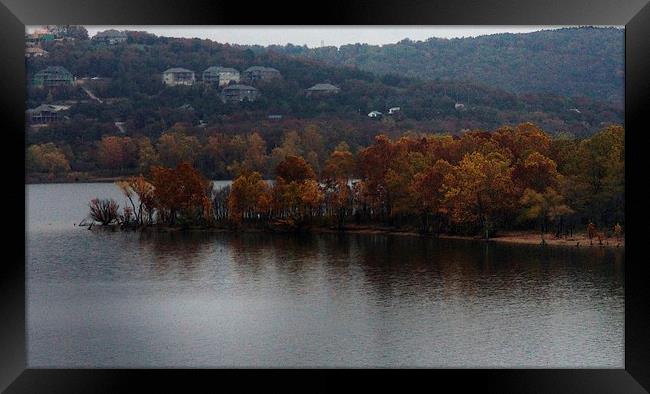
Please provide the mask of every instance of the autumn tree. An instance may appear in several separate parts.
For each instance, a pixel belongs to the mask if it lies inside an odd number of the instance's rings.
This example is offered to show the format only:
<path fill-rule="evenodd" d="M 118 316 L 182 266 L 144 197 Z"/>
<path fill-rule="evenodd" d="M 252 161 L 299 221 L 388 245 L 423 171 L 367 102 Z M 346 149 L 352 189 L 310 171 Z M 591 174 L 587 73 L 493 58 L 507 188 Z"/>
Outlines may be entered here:
<path fill-rule="evenodd" d="M 239 223 L 246 219 L 267 217 L 271 204 L 271 199 L 270 186 L 262 178 L 261 174 L 257 172 L 250 172 L 238 176 L 232 183 L 228 200 L 229 217 L 234 223 Z"/>
<path fill-rule="evenodd" d="M 160 164 L 159 156 L 153 145 L 151 143 L 150 139 L 146 137 L 142 137 L 138 142 L 138 165 L 139 171 L 143 174 L 149 174 L 150 168 Z"/>
<path fill-rule="evenodd" d="M 547 157 L 549 156 L 551 147 L 551 138 L 541 129 L 531 123 L 523 123 L 514 128 L 510 127 L 505 127 L 498 129 L 493 133 L 492 138 L 500 145 L 505 148 L 511 153 L 513 162 L 525 159 L 529 153 L 535 151 Z"/>
<path fill-rule="evenodd" d="M 434 218 L 439 230 L 443 215 L 447 213 L 444 203 L 445 194 L 443 188 L 445 177 L 452 172 L 453 166 L 443 159 L 439 159 L 434 165 L 428 167 L 424 170 L 417 173 L 410 184 L 409 191 L 417 202 L 416 208 L 422 219 L 422 227 L 424 231 L 428 231 L 430 224 L 430 218 Z"/>
<path fill-rule="evenodd" d="M 345 145 L 332 152 L 329 158 L 326 162 L 323 172 L 323 178 L 325 186 L 325 195 L 327 207 L 335 213 L 337 217 L 337 222 L 339 227 L 343 226 L 347 215 L 351 208 L 352 192 L 349 184 L 355 170 L 355 164 L 354 157 Z"/>
<path fill-rule="evenodd" d="M 546 188 L 550 187 L 557 190 L 560 186 L 561 176 L 557 170 L 557 164 L 551 159 L 534 150 L 521 160 L 517 162 L 513 170 L 513 179 L 516 185 L 522 190 L 529 188 L 542 193 Z"/>
<path fill-rule="evenodd" d="M 542 240 L 545 244 L 544 235 L 548 230 L 547 227 L 548 223 L 557 222 L 557 226 L 556 237 L 559 237 L 562 225 L 562 219 L 567 215 L 574 212 L 569 206 L 565 204 L 563 196 L 551 187 L 547 187 L 542 193 L 530 188 L 525 190 L 520 200 L 522 207 L 522 212 L 520 218 L 523 220 L 539 220 Z"/>
<path fill-rule="evenodd" d="M 495 219 L 503 217 L 512 210 L 515 204 L 514 185 L 512 179 L 512 170 L 509 166 L 509 162 L 501 155 L 496 153 L 486 156 L 479 152 L 475 152 L 465 156 L 453 170 L 445 176 L 443 184 L 445 195 L 445 203 L 448 207 L 451 219 L 457 223 L 475 223 L 480 224 L 487 240 L 490 231 L 495 225 Z"/>
<path fill-rule="evenodd" d="M 137 162 L 137 156 L 138 148 L 131 137 L 111 136 L 104 136 L 98 144 L 98 158 L 99 164 L 105 168 L 118 171 L 123 172 L 128 168 L 133 168 Z"/>
<path fill-rule="evenodd" d="M 271 151 L 270 163 L 273 168 L 276 168 L 287 156 L 300 156 L 304 154 L 300 136 L 298 132 L 294 130 L 283 133 L 282 144 Z"/>
<path fill-rule="evenodd" d="M 312 216 L 323 199 L 319 184 L 316 180 L 316 175 L 311 167 L 302 157 L 290 155 L 286 157 L 283 161 L 279 163 L 276 169 L 276 181 L 273 191 L 274 198 L 273 198 L 276 209 L 282 212 L 284 216 L 302 221 Z"/>
<path fill-rule="evenodd" d="M 182 162 L 176 168 L 152 167 L 151 172 L 151 183 L 154 188 L 154 200 L 163 221 L 173 225 L 181 218 L 184 222 L 192 223 L 212 219 L 210 196 L 212 191 L 212 182 L 206 179 L 187 162 Z"/>
<path fill-rule="evenodd" d="M 292 155 L 288 155 L 282 162 L 280 162 L 276 168 L 276 176 L 286 182 L 302 182 L 306 180 L 312 180 L 316 179 L 316 175 L 312 168 L 302 157 Z"/>
<path fill-rule="evenodd" d="M 266 152 L 266 143 L 259 133 L 256 132 L 246 135 L 245 144 L 245 148 L 242 146 L 243 153 L 237 158 L 232 161 L 228 168 L 231 173 L 236 176 L 243 173 L 253 171 L 262 173 L 261 172 L 265 171 L 268 159 Z"/>
<path fill-rule="evenodd" d="M 160 137 L 157 144 L 157 149 L 160 161 L 163 166 L 170 167 L 174 167 L 182 162 L 186 162 L 190 164 L 194 164 L 198 155 L 200 147 L 200 144 L 197 138 L 198 137 L 187 135 L 183 132 L 174 132 L 176 131 L 163 133 Z"/>
<path fill-rule="evenodd" d="M 389 160 L 392 156 L 393 147 L 392 143 L 388 137 L 384 135 L 380 135 L 375 138 L 375 142 L 370 146 L 362 150 L 358 154 L 358 170 L 363 183 L 360 187 L 363 191 L 362 200 L 372 212 L 379 212 L 381 216 L 385 216 L 390 215 L 390 209 L 392 201 L 389 194 L 385 176 L 389 168 Z"/>
<path fill-rule="evenodd" d="M 26 159 L 26 163 L 28 171 L 33 172 L 45 172 L 54 175 L 70 171 L 70 165 L 68 160 L 62 149 L 58 148 L 54 143 L 47 143 L 45 144 L 30 145 L 27 150 Z"/>
<path fill-rule="evenodd" d="M 151 223 L 153 219 L 153 213 L 155 209 L 154 192 L 154 186 L 146 180 L 143 175 L 135 177 L 131 177 L 124 181 L 119 181 L 116 183 L 122 192 L 129 201 L 131 205 L 136 224 L 141 225 L 145 224 L 145 220 L 144 216 L 146 213 L 147 219 L 147 223 Z M 137 201 L 137 208 L 134 199 L 134 197 Z"/>
<path fill-rule="evenodd" d="M 417 213 L 417 207 L 418 203 L 417 198 L 410 188 L 413 180 L 417 173 L 424 171 L 428 165 L 427 157 L 423 153 L 418 139 L 403 137 L 393 144 L 392 157 L 387 158 L 388 168 L 384 176 L 383 182 L 388 195 L 390 199 L 389 210 L 389 214 L 391 218 L 405 218 Z"/>
<path fill-rule="evenodd" d="M 325 147 L 324 147 L 322 134 L 317 125 L 311 124 L 306 126 L 304 132 L 301 137 L 301 143 L 306 159 L 315 171 L 316 173 L 320 172 L 322 162 L 325 158 Z"/>

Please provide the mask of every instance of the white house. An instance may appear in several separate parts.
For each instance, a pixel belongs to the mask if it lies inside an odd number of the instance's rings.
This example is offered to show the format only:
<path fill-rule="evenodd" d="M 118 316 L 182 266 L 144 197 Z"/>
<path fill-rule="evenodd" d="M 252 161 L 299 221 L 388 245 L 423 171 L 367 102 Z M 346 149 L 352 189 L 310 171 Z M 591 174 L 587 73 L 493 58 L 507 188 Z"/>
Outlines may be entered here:
<path fill-rule="evenodd" d="M 377 111 L 371 111 L 367 116 L 371 118 L 377 118 L 383 116 L 383 114 L 381 112 Z"/>
<path fill-rule="evenodd" d="M 220 86 L 220 87 L 229 85 L 231 81 L 236 83 L 240 83 L 240 75 L 239 71 L 233 68 L 215 66 L 211 66 L 204 71 L 202 75 L 203 82 L 211 84 Z"/>
<path fill-rule="evenodd" d="M 164 71 L 163 74 L 163 83 L 170 86 L 185 85 L 193 85 L 195 81 L 195 75 L 193 71 L 183 68 L 171 68 Z"/>
<path fill-rule="evenodd" d="M 64 113 L 70 109 L 70 106 L 58 105 L 43 104 L 33 109 L 30 109 L 26 111 L 28 115 L 31 122 L 37 124 L 42 124 L 54 122 L 64 119 Z"/>

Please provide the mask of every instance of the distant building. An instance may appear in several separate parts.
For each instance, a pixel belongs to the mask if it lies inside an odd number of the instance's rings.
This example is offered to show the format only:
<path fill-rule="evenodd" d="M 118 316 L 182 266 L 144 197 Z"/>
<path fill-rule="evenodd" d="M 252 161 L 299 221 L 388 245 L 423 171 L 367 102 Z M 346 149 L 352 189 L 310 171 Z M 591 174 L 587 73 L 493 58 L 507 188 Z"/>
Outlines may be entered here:
<path fill-rule="evenodd" d="M 35 29 L 32 33 L 26 35 L 26 42 L 29 43 L 37 44 L 41 42 L 48 41 L 52 41 L 56 38 L 54 33 L 52 33 L 49 29 L 45 28 Z"/>
<path fill-rule="evenodd" d="M 274 79 L 281 78 L 281 74 L 277 69 L 269 67 L 259 66 L 252 66 L 245 70 L 243 74 L 246 81 L 253 83 L 260 81 L 269 81 Z"/>
<path fill-rule="evenodd" d="M 63 113 L 68 110 L 69 110 L 70 106 L 56 105 L 43 104 L 33 109 L 30 109 L 26 111 L 29 117 L 29 119 L 32 123 L 39 124 L 55 122 L 63 119 Z"/>
<path fill-rule="evenodd" d="M 222 92 L 222 100 L 225 102 L 234 102 L 251 101 L 255 101 L 259 96 L 259 91 L 254 87 L 246 85 L 236 84 L 234 85 L 230 85 L 224 88 Z"/>
<path fill-rule="evenodd" d="M 465 110 L 466 109 L 464 104 L 460 103 L 456 103 L 454 107 L 455 107 L 456 110 L 461 111 Z"/>
<path fill-rule="evenodd" d="M 66 69 L 62 67 L 58 66 L 50 66 L 36 73 L 33 78 L 33 85 L 40 87 L 69 86 L 73 84 L 74 78 L 72 74 Z"/>
<path fill-rule="evenodd" d="M 271 114 L 273 115 L 268 115 L 268 117 L 267 117 L 269 120 L 278 121 L 282 119 L 283 117 L 282 115 L 276 114 Z"/>
<path fill-rule="evenodd" d="M 111 45 L 122 43 L 127 41 L 127 35 L 125 31 L 120 31 L 113 29 L 108 30 L 99 32 L 95 36 L 91 37 L 93 42 Z"/>
<path fill-rule="evenodd" d="M 381 112 L 377 111 L 371 111 L 367 116 L 371 118 L 378 118 L 383 116 L 383 114 Z"/>
<path fill-rule="evenodd" d="M 400 107 L 393 107 L 391 108 L 390 108 L 388 113 L 389 115 L 393 115 L 398 113 L 402 110 L 401 109 Z"/>
<path fill-rule="evenodd" d="M 193 85 L 195 81 L 195 74 L 193 71 L 183 68 L 171 68 L 163 72 L 163 83 L 170 86 L 185 85 Z"/>
<path fill-rule="evenodd" d="M 183 111 L 194 112 L 195 110 L 191 105 L 186 103 L 178 107 L 177 109 Z"/>
<path fill-rule="evenodd" d="M 327 83 L 319 83 L 307 89 L 307 96 L 317 96 L 324 95 L 335 94 L 339 93 L 341 89 L 331 84 Z"/>
<path fill-rule="evenodd" d="M 48 52 L 38 47 L 27 47 L 25 52 L 25 56 L 29 58 L 47 56 Z"/>
<path fill-rule="evenodd" d="M 37 45 L 39 42 L 40 35 L 34 32 L 33 33 L 25 34 L 25 40 L 27 45 Z"/>
<path fill-rule="evenodd" d="M 213 66 L 208 68 L 203 72 L 202 77 L 203 82 L 217 86 L 226 86 L 233 82 L 238 83 L 240 80 L 240 75 L 239 71 L 233 68 L 221 67 L 217 66 Z"/>

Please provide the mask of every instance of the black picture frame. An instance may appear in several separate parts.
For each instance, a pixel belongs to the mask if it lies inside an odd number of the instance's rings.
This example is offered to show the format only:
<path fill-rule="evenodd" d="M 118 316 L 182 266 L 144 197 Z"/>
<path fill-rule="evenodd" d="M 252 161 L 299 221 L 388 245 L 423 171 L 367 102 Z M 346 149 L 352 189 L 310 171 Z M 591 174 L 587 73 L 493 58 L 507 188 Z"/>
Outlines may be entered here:
<path fill-rule="evenodd" d="M 257 25 L 338 25 L 625 25 L 626 228 L 625 297 L 625 368 L 603 370 L 581 369 L 461 369 L 411 370 L 411 376 L 398 376 L 395 370 L 354 371 L 364 384 L 378 385 L 397 384 L 403 390 L 412 383 L 425 383 L 428 389 L 453 387 L 454 391 L 477 387 L 480 392 L 555 393 L 641 393 L 650 391 L 650 271 L 645 256 L 649 218 L 645 193 L 646 111 L 650 96 L 650 5 L 647 0 L 581 0 L 561 1 L 483 0 L 376 2 L 360 1 L 330 2 L 303 6 L 263 2 L 253 5 L 246 2 L 202 1 L 78 0 L 0 0 L 0 45 L 2 56 L 0 63 L 0 106 L 4 114 L 2 168 L 7 200 L 3 206 L 10 227 L 5 228 L 0 280 L 0 388 L 9 392 L 112 392 L 133 391 L 135 382 L 158 386 L 167 391 L 175 390 L 189 391 L 188 384 L 206 384 L 207 391 L 218 390 L 225 380 L 244 388 L 257 383 L 265 390 L 273 387 L 308 387 L 308 391 L 338 388 L 350 373 L 342 370 L 277 371 L 265 370 L 131 370 L 101 369 L 97 370 L 31 369 L 26 366 L 25 313 L 25 213 L 24 172 L 24 122 L 25 100 L 24 25 L 58 24 L 135 25 L 190 25 L 194 24 Z M 304 386 L 294 378 L 306 376 L 317 380 Z"/>

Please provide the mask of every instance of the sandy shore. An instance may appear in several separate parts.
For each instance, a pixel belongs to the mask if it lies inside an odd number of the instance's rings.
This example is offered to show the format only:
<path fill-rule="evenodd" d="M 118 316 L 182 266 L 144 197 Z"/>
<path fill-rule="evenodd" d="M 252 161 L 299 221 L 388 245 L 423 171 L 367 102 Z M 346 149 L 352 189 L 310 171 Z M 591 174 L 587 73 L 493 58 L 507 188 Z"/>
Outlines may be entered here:
<path fill-rule="evenodd" d="M 595 237 L 591 242 L 585 233 L 574 233 L 573 236 L 565 237 L 555 238 L 554 234 L 545 234 L 544 239 L 546 246 L 594 247 L 620 248 L 625 246 L 625 242 L 623 237 L 619 239 L 613 237 L 602 240 L 602 246 Z M 398 231 L 394 229 L 386 227 L 358 226 L 347 226 L 342 230 L 330 229 L 326 228 L 314 229 L 317 232 L 338 232 L 368 234 L 384 234 L 433 237 L 431 234 L 423 234 L 413 231 Z M 500 232 L 496 236 L 489 239 L 489 242 L 494 242 L 533 245 L 542 245 L 542 240 L 540 232 L 518 231 L 512 232 Z M 467 236 L 440 234 L 437 238 L 446 239 L 453 239 L 472 240 L 481 242 L 485 242 L 485 239 L 479 236 Z"/>
<path fill-rule="evenodd" d="M 552 234 L 546 234 L 544 237 L 545 244 L 549 246 L 593 247 L 620 248 L 625 246 L 624 238 L 617 239 L 615 237 L 604 239 L 600 245 L 597 239 L 589 240 L 586 234 L 575 234 L 570 237 L 563 237 L 557 238 Z M 490 241 L 495 242 L 535 245 L 542 245 L 542 239 L 540 233 L 518 232 L 499 233 L 496 237 L 490 239 Z M 474 237 L 461 237 L 457 236 L 441 235 L 440 238 L 478 239 Z"/>

